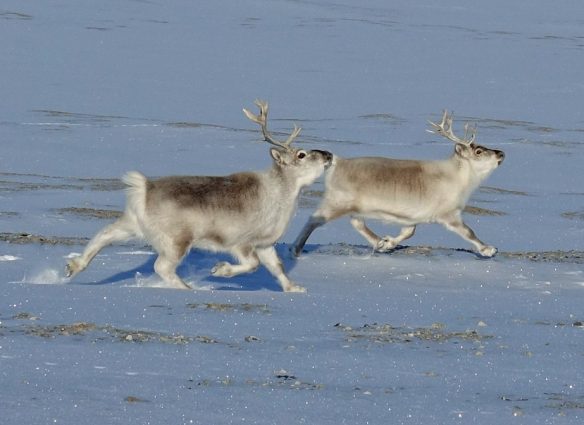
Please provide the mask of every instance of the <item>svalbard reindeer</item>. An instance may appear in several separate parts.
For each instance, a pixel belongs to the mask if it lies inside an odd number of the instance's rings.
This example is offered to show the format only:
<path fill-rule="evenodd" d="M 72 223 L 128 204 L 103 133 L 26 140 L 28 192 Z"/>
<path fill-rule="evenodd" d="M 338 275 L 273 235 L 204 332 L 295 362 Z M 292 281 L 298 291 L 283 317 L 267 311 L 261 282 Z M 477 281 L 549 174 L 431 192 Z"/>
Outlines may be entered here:
<path fill-rule="evenodd" d="M 378 251 L 383 252 L 391 250 L 414 234 L 417 223 L 439 223 L 471 243 L 482 257 L 493 257 L 497 251 L 495 247 L 484 244 L 462 220 L 461 214 L 472 192 L 502 163 L 505 154 L 501 151 L 475 144 L 476 126 L 470 127 L 466 123 L 464 139 L 455 136 L 452 129 L 452 116 L 445 110 L 440 124 L 430 122 L 432 129 L 428 131 L 447 138 L 455 143 L 454 154 L 446 160 L 423 161 L 419 160 L 403 160 L 379 157 L 366 157 L 346 159 L 335 157 L 326 177 L 324 199 L 298 236 L 291 250 L 298 257 L 312 231 L 327 222 L 345 215 L 351 215 L 351 225 Z M 364 218 L 382 219 L 403 226 L 397 237 L 380 237 L 367 227 Z"/>
<path fill-rule="evenodd" d="M 149 179 L 137 172 L 129 172 L 122 178 L 127 187 L 127 204 L 122 217 L 102 230 L 89 242 L 82 255 L 69 261 L 66 268 L 66 276 L 71 277 L 84 270 L 99 251 L 109 244 L 135 238 L 145 239 L 159 253 L 153 268 L 170 288 L 190 289 L 176 273 L 176 268 L 192 247 L 230 252 L 239 263 L 219 262 L 211 271 L 213 276 L 230 277 L 253 271 L 262 263 L 278 281 L 283 290 L 289 292 L 303 292 L 304 288 L 290 281 L 274 248 L 274 244 L 284 232 L 293 213 L 301 188 L 314 182 L 332 162 L 332 153 L 316 150 L 308 151 L 290 146 L 301 130 L 297 126 L 285 142 L 274 139 L 267 130 L 268 103 L 256 100 L 261 112 L 257 116 L 244 109 L 246 116 L 260 125 L 266 142 L 276 146 L 270 150 L 273 161 L 272 169 L 262 172 L 244 172 L 221 177 L 177 176 Z"/>

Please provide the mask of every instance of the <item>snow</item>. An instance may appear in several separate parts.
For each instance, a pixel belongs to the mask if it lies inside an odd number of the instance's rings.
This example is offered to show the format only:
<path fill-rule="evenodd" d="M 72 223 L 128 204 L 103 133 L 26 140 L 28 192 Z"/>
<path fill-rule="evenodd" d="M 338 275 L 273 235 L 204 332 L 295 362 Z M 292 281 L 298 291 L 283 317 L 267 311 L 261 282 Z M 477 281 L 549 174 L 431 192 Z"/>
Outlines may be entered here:
<path fill-rule="evenodd" d="M 246 1 L 30 1 L 4 0 L 0 8 L 0 63 L 3 100 L 0 104 L 0 300 L 0 409 L 3 423 L 118 424 L 454 423 L 577 424 L 584 415 L 584 373 L 579 365 L 584 352 L 583 196 L 582 181 L 584 118 L 582 107 L 584 51 L 580 2 L 439 1 L 395 3 L 378 0 Z M 456 126 L 467 120 L 477 122 L 479 143 L 506 151 L 506 161 L 473 196 L 469 205 L 491 211 L 486 215 L 465 214 L 465 219 L 481 239 L 500 248 L 498 257 L 480 260 L 461 239 L 438 226 L 421 226 L 406 247 L 389 254 L 374 254 L 344 218 L 328 224 L 311 235 L 305 255 L 293 261 L 286 250 L 318 202 L 321 180 L 304 195 L 286 234 L 276 246 L 292 279 L 309 289 L 306 294 L 285 294 L 265 269 L 229 280 L 210 277 L 209 271 L 224 255 L 193 251 L 178 270 L 196 291 L 165 290 L 153 270 L 154 252 L 139 243 L 108 247 L 72 282 L 62 277 L 65 261 L 82 251 L 84 242 L 124 207 L 119 176 L 134 168 L 150 176 L 177 174 L 219 174 L 267 168 L 271 161 L 255 127 L 240 112 L 258 97 L 270 100 L 272 129 L 287 133 L 295 122 L 304 128 L 298 144 L 331 151 L 343 157 L 374 155 L 404 158 L 444 158 L 453 146 L 425 132 L 427 119 L 438 120 L 443 107 L 454 110 Z M 375 222 L 373 228 L 384 235 L 398 228 Z"/>

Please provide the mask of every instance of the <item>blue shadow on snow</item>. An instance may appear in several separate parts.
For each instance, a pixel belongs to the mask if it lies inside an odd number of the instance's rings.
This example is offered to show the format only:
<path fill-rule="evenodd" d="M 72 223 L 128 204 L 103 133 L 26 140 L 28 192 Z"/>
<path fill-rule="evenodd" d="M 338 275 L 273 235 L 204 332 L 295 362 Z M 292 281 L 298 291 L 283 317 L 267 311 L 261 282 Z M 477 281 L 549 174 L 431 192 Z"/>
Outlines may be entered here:
<path fill-rule="evenodd" d="M 202 282 L 196 282 L 201 284 L 210 283 L 215 285 L 214 290 L 247 291 L 256 291 L 260 290 L 281 291 L 281 287 L 277 281 L 262 264 L 255 272 L 236 276 L 232 278 L 224 278 L 211 276 L 210 271 L 216 263 L 223 261 L 234 262 L 233 258 L 228 254 L 192 249 L 177 269 L 177 274 L 186 281 L 197 271 L 205 271 L 209 273 Z M 114 284 L 122 281 L 134 279 L 137 272 L 146 276 L 154 275 L 154 263 L 158 254 L 154 254 L 139 266 L 132 269 L 120 272 L 92 284 L 99 285 Z M 291 255 L 287 244 L 276 244 L 276 250 L 283 264 L 287 274 L 295 267 L 297 260 Z"/>

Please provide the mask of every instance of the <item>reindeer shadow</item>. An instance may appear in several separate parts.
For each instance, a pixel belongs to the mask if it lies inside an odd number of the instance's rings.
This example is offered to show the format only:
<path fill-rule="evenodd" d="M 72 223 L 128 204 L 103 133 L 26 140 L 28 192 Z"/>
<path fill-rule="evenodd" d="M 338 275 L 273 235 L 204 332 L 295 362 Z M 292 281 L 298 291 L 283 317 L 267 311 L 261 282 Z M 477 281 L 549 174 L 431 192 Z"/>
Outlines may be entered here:
<path fill-rule="evenodd" d="M 215 277 L 210 274 L 211 270 L 216 263 L 223 261 L 234 262 L 233 257 L 225 253 L 217 253 L 194 249 L 183 259 L 177 270 L 177 274 L 187 282 L 192 281 L 195 276 L 195 285 L 203 286 L 211 284 L 213 290 L 222 291 L 252 291 L 267 290 L 276 292 L 281 290 L 279 283 L 268 271 L 264 266 L 260 265 L 256 271 L 248 274 L 244 274 L 230 278 Z M 129 270 L 120 272 L 92 284 L 95 285 L 107 285 L 135 279 L 138 273 L 147 277 L 155 276 L 154 265 L 157 254 L 151 256 L 142 264 Z M 277 244 L 275 248 L 287 274 L 296 266 L 297 261 L 289 253 L 289 246 L 285 244 Z"/>

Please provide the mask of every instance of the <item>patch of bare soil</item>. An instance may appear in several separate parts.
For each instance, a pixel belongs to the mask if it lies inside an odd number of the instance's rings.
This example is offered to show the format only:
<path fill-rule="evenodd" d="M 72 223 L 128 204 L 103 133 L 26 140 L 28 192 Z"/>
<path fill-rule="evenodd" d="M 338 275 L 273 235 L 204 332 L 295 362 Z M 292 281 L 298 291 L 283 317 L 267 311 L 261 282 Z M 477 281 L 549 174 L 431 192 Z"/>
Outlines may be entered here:
<path fill-rule="evenodd" d="M 440 323 L 435 323 L 427 327 L 419 327 L 413 328 L 401 326 L 396 327 L 389 324 L 368 324 L 358 327 L 354 327 L 338 323 L 334 327 L 342 331 L 345 335 L 345 341 L 350 342 L 364 341 L 371 343 L 411 343 L 417 341 L 427 341 L 440 343 L 449 341 L 466 342 L 480 342 L 494 337 L 490 335 L 484 335 L 475 330 L 453 331 L 447 331 L 445 325 Z"/>
<path fill-rule="evenodd" d="M 69 191 L 73 190 L 78 191 L 84 190 L 99 191 L 116 191 L 124 188 L 123 182 L 118 178 L 80 178 L 40 175 L 41 174 L 25 174 L 0 172 L 0 176 L 4 177 L 0 182 L 0 192 L 15 192 L 30 191 L 53 190 L 65 190 Z"/>
<path fill-rule="evenodd" d="M 27 233 L 18 233 L 2 232 L 0 235 L 0 242 L 5 242 L 15 244 L 39 244 L 62 245 L 85 245 L 89 240 L 89 238 L 81 237 L 51 236 L 36 235 Z"/>
<path fill-rule="evenodd" d="M 481 186 L 478 190 L 479 192 L 484 193 L 490 193 L 508 195 L 525 196 L 529 196 L 529 193 L 521 191 L 511 190 L 504 189 L 490 186 Z"/>
<path fill-rule="evenodd" d="M 19 12 L 7 11 L 0 11 L 0 19 L 9 20 L 30 20 L 34 18 L 30 15 L 23 13 Z"/>
<path fill-rule="evenodd" d="M 577 250 L 563 251 L 558 250 L 554 251 L 528 252 L 505 252 L 496 254 L 499 256 L 512 259 L 523 259 L 538 262 L 545 262 L 568 263 L 580 264 L 584 263 L 584 251 L 575 251 Z"/>
<path fill-rule="evenodd" d="M 584 251 L 572 250 L 567 251 L 559 250 L 554 251 L 539 251 L 499 252 L 496 256 L 511 259 L 527 260 L 537 262 L 546 262 L 584 264 Z M 413 256 L 417 255 L 430 257 L 438 255 L 449 256 L 456 255 L 461 252 L 477 255 L 474 251 L 466 249 L 424 246 L 402 246 L 401 245 L 388 253 L 381 253 L 377 255 L 408 256 Z M 322 245 L 318 246 L 314 249 L 308 249 L 308 252 L 329 255 L 368 256 L 372 254 L 372 248 L 368 246 L 338 243 L 336 244 Z"/>
<path fill-rule="evenodd" d="M 257 312 L 265 314 L 270 314 L 271 312 L 269 308 L 266 304 L 238 303 L 191 303 L 186 306 L 191 309 L 203 310 L 221 312 L 227 313 L 238 312 Z"/>
<path fill-rule="evenodd" d="M 72 215 L 85 218 L 110 219 L 113 219 L 121 217 L 123 213 L 121 211 L 113 210 L 107 210 L 90 208 L 82 207 L 68 207 L 64 208 L 61 208 L 54 210 L 57 214 L 62 215 Z"/>
<path fill-rule="evenodd" d="M 505 213 L 500 211 L 488 209 L 480 207 L 472 206 L 466 206 L 463 211 L 465 213 L 478 216 L 501 216 L 508 215 Z"/>
<path fill-rule="evenodd" d="M 373 114 L 368 114 L 359 117 L 368 120 L 373 120 L 385 122 L 389 123 L 390 125 L 397 126 L 406 123 L 406 119 L 400 117 L 396 115 L 389 113 L 377 113 Z"/>
<path fill-rule="evenodd" d="M 25 335 L 51 339 L 59 337 L 90 337 L 93 342 L 102 341 L 106 341 L 132 343 L 152 343 L 175 344 L 183 345 L 195 342 L 206 344 L 214 344 L 220 342 L 212 337 L 202 335 L 194 336 L 188 336 L 180 334 L 123 329 L 108 325 L 98 325 L 94 323 L 86 322 L 77 322 L 69 324 L 49 325 L 27 324 L 22 326 L 8 327 L 4 328 L 5 332 L 10 333 L 21 333 Z"/>
<path fill-rule="evenodd" d="M 573 211 L 571 212 L 565 212 L 561 214 L 562 217 L 573 220 L 584 220 L 584 211 Z"/>
<path fill-rule="evenodd" d="M 87 190 L 98 191 L 115 191 L 124 189 L 125 187 L 124 183 L 120 179 L 116 178 L 79 178 L 73 180 L 82 184 L 83 188 Z"/>
<path fill-rule="evenodd" d="M 201 388 L 216 387 L 224 387 L 239 386 L 243 385 L 253 387 L 264 388 L 270 390 L 280 389 L 303 390 L 308 390 L 312 391 L 324 389 L 324 384 L 313 382 L 304 381 L 292 374 L 284 370 L 274 371 L 274 375 L 264 380 L 252 379 L 246 379 L 242 381 L 238 381 L 233 378 L 228 376 L 209 379 L 203 379 L 199 380 L 189 379 L 185 387 L 187 390 L 196 390 Z"/>

